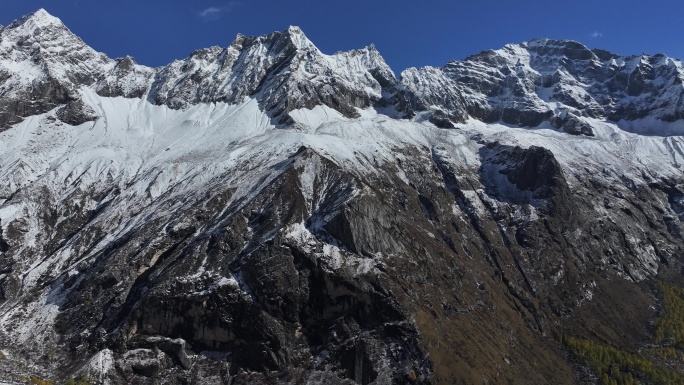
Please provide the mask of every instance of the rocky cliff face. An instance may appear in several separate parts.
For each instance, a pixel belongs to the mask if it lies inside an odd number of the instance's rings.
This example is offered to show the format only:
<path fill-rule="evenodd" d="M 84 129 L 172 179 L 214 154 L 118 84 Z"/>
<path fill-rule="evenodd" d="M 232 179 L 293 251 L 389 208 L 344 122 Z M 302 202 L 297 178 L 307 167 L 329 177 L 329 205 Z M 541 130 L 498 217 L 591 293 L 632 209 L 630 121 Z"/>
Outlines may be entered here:
<path fill-rule="evenodd" d="M 324 55 L 296 27 L 261 37 L 238 36 L 228 48 L 205 48 L 165 67 L 153 69 L 136 64 L 131 57 L 113 60 L 92 50 L 42 9 L 0 30 L 1 116 L 4 131 L 0 133 L 0 336 L 0 380 L 14 384 L 31 375 L 62 381 L 85 373 L 95 383 L 228 383 L 391 384 L 514 383 L 579 384 L 587 370 L 557 341 L 560 335 L 592 336 L 618 346 L 637 348 L 649 342 L 649 323 L 658 313 L 654 279 L 681 282 L 684 142 L 681 137 L 681 62 L 661 56 L 621 57 L 572 42 L 537 40 L 479 54 L 441 68 L 408 69 L 397 79 L 374 48 Z"/>
<path fill-rule="evenodd" d="M 293 110 L 323 105 L 333 108 L 349 117 L 358 117 L 355 108 L 370 107 L 382 99 L 383 89 L 395 85 L 394 75 L 374 47 L 327 56 L 321 53 L 296 26 L 286 30 L 257 38 L 238 35 L 230 47 L 223 49 L 216 47 L 194 52 L 188 59 L 175 62 L 160 71 L 151 87 L 149 98 L 153 103 L 167 105 L 173 108 L 182 108 L 193 104 L 215 102 L 237 103 L 248 97 L 255 97 L 265 111 L 280 124 L 289 124 L 293 123 L 288 113 Z"/>

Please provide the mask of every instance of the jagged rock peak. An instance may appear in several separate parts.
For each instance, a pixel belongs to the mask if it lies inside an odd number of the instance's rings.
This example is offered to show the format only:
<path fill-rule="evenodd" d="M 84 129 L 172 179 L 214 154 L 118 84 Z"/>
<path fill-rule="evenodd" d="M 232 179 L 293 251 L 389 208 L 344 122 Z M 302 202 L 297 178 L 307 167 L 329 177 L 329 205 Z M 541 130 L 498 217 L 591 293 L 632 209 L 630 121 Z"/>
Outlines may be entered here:
<path fill-rule="evenodd" d="M 583 44 L 579 42 L 571 40 L 557 40 L 545 38 L 536 38 L 518 45 L 529 52 L 551 56 L 556 56 L 563 57 L 574 60 L 607 60 L 619 57 L 619 55 L 613 54 L 606 51 L 599 50 L 599 52 L 595 52 Z"/>
<path fill-rule="evenodd" d="M 360 49 L 356 49 L 348 51 L 339 51 L 332 55 L 324 55 L 318 48 L 306 35 L 299 26 L 290 26 L 282 31 L 278 31 L 263 35 L 257 36 L 250 36 L 238 33 L 229 47 L 239 51 L 252 46 L 261 44 L 268 46 L 269 53 L 276 53 L 292 49 L 298 52 L 309 53 L 315 55 L 333 56 L 338 55 L 348 54 L 352 56 L 364 55 L 375 60 L 384 63 L 384 60 L 373 43 L 368 46 Z"/>
<path fill-rule="evenodd" d="M 4 43 L 1 50 L 6 53 L 23 51 L 28 55 L 33 55 L 37 52 L 52 52 L 56 57 L 71 56 L 77 51 L 88 51 L 90 55 L 103 56 L 90 47 L 80 38 L 68 29 L 59 18 L 53 16 L 42 8 L 37 11 L 27 15 L 13 22 L 4 29 L 0 28 L 1 38 Z M 13 57 L 14 61 L 22 61 L 17 57 Z"/>
<path fill-rule="evenodd" d="M 0 94 L 4 95 L 0 103 L 0 130 L 20 121 L 27 116 L 43 113 L 72 101 L 78 97 L 78 88 L 91 85 L 103 77 L 107 66 L 114 62 L 105 55 L 95 51 L 74 34 L 58 19 L 43 9 L 39 10 L 20 19 L 0 30 L 0 71 L 3 81 L 0 85 Z"/>
<path fill-rule="evenodd" d="M 516 61 L 519 59 L 528 58 L 532 55 L 543 56 L 548 59 L 560 59 L 564 58 L 573 59 L 593 59 L 595 55 L 592 50 L 579 42 L 571 40 L 558 40 L 546 38 L 535 38 L 528 41 L 506 44 L 502 48 L 486 50 L 476 54 L 466 57 L 463 61 L 457 60 L 449 62 L 446 66 L 468 61 L 485 61 L 491 64 L 503 65 L 502 59 L 509 61 Z M 618 57 L 620 56 L 609 53 L 611 57 Z"/>
<path fill-rule="evenodd" d="M 51 26 L 65 26 L 60 19 L 52 15 L 42 8 L 41 8 L 36 11 L 23 17 L 9 25 L 10 28 L 15 28 L 21 26 L 27 27 L 32 29 L 37 28 L 41 28 Z"/>
<path fill-rule="evenodd" d="M 580 42 L 572 40 L 562 40 L 546 38 L 535 38 L 528 41 L 523 42 L 518 45 L 530 48 L 537 47 L 550 48 L 548 49 L 559 48 L 564 48 L 582 50 L 589 50 L 589 48 Z"/>
<path fill-rule="evenodd" d="M 293 124 L 288 114 L 295 109 L 326 105 L 349 117 L 357 116 L 355 108 L 365 108 L 375 104 L 396 88 L 397 80 L 376 49 L 372 47 L 329 55 L 323 54 L 306 36 L 299 27 L 292 26 L 282 31 L 256 37 L 238 34 L 230 46 L 224 49 L 216 47 L 196 51 L 186 59 L 172 63 L 159 71 L 151 88 L 150 99 L 154 104 L 165 104 L 174 108 L 184 108 L 193 104 L 211 102 L 239 103 L 245 97 L 254 97 L 278 124 Z"/>
<path fill-rule="evenodd" d="M 126 68 L 130 68 L 138 64 L 136 60 L 132 56 L 126 55 L 128 56 L 113 59 L 118 63 L 116 65 L 119 67 Z"/>
<path fill-rule="evenodd" d="M 59 18 L 53 16 L 41 7 L 40 9 L 23 17 L 22 18 L 11 23 L 7 28 L 22 31 L 34 33 L 32 32 L 38 29 L 44 29 L 57 28 L 69 31 Z"/>
<path fill-rule="evenodd" d="M 249 36 L 238 33 L 236 37 L 230 46 L 235 49 L 240 50 L 255 45 L 265 45 L 269 47 L 269 53 L 277 53 L 290 50 L 309 52 L 320 53 L 317 47 L 313 44 L 299 27 L 295 26 L 290 26 L 283 31 L 279 31 L 259 36 Z"/>
<path fill-rule="evenodd" d="M 287 38 L 299 49 L 317 49 L 314 44 L 310 41 L 300 28 L 296 26 L 290 26 L 283 32 L 283 36 Z"/>

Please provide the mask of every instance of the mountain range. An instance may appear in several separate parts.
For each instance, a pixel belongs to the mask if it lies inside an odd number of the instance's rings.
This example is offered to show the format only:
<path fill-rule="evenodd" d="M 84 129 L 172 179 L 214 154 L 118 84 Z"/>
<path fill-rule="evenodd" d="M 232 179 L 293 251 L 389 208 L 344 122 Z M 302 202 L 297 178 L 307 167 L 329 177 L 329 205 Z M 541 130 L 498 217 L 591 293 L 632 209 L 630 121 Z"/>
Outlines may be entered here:
<path fill-rule="evenodd" d="M 658 349 L 671 349 L 684 358 L 683 342 L 655 338 L 669 307 L 661 287 L 681 287 L 684 208 L 684 70 L 679 60 L 660 55 L 622 56 L 571 41 L 537 39 L 483 52 L 441 67 L 408 68 L 397 77 L 375 47 L 324 55 L 297 27 L 257 37 L 238 35 L 229 47 L 208 47 L 158 69 L 140 65 L 131 57 L 112 59 L 86 45 L 57 18 L 41 9 L 0 29 L 0 384 L 78 380 L 101 384 L 266 384 L 605 384 L 598 367 L 569 340 L 646 354 L 652 365 L 678 381 L 684 362 L 656 358 Z M 660 383 L 653 373 L 633 369 L 639 383 Z"/>

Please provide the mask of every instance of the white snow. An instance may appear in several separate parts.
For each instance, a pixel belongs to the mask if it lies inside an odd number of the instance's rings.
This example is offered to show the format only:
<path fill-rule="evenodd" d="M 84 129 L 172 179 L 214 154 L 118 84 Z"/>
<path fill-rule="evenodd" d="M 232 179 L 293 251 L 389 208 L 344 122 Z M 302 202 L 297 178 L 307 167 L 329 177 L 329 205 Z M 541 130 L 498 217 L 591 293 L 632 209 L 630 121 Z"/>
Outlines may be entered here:
<path fill-rule="evenodd" d="M 679 120 L 672 122 L 667 122 L 651 117 L 647 117 L 630 121 L 624 120 L 620 120 L 617 124 L 622 130 L 640 135 L 665 137 L 670 136 L 684 136 L 684 120 Z"/>
<path fill-rule="evenodd" d="M 59 313 L 59 308 L 56 304 L 49 302 L 46 294 L 38 300 L 21 306 L 16 305 L 8 309 L 0 307 L 2 311 L 0 314 L 0 325 L 7 334 L 11 336 L 16 344 L 24 344 L 31 343 L 36 336 L 44 336 L 53 335 L 52 331 L 55 319 Z"/>
<path fill-rule="evenodd" d="M 364 275 L 376 271 L 376 266 L 382 263 L 383 256 L 378 255 L 373 258 L 363 258 L 345 251 L 334 245 L 323 242 L 315 237 L 303 223 L 299 223 L 288 226 L 284 231 L 285 238 L 295 241 L 302 247 L 306 249 L 311 253 L 325 262 L 330 269 L 337 270 L 343 269 L 355 275 Z"/>
<path fill-rule="evenodd" d="M 109 383 L 106 376 L 115 368 L 114 353 L 108 349 L 104 349 L 96 354 L 90 359 L 88 368 L 91 377 L 96 377 L 100 383 L 107 384 Z"/>

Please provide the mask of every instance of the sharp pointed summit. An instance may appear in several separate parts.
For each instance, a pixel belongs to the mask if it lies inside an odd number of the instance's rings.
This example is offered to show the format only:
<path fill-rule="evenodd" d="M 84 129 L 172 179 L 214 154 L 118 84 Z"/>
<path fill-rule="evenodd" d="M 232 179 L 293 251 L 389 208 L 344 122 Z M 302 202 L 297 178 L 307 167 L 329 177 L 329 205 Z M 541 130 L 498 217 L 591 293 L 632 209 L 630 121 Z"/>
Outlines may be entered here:
<path fill-rule="evenodd" d="M 27 15 L 9 25 L 10 28 L 16 28 L 21 27 L 30 29 L 52 27 L 64 27 L 64 25 L 60 19 L 52 15 L 42 8 L 32 13 Z"/>
<path fill-rule="evenodd" d="M 306 50 L 314 50 L 318 51 L 318 49 L 307 37 L 301 29 L 297 26 L 290 26 L 282 33 L 290 39 L 297 49 Z"/>
<path fill-rule="evenodd" d="M 80 100 L 84 87 L 92 88 L 102 95 L 112 96 L 141 96 L 145 93 L 152 70 L 129 61 L 125 61 L 121 64 L 96 51 L 71 32 L 59 19 L 40 9 L 0 30 L 0 40 L 4 43 L 0 47 L 0 70 L 3 74 L 4 81 L 0 86 L 3 97 L 0 102 L 0 130 L 20 121 L 25 117 L 39 111 L 46 112 L 59 107 L 71 112 L 67 114 L 57 114 L 73 123 L 93 120 L 95 116 Z M 82 106 L 84 111 L 77 112 Z"/>
<path fill-rule="evenodd" d="M 53 16 L 43 9 L 40 9 L 33 13 L 29 14 L 18 20 L 13 22 L 1 31 L 6 40 L 20 42 L 20 45 L 31 47 L 32 44 L 37 42 L 49 45 L 66 44 L 72 41 L 82 41 L 76 36 L 57 18 Z M 65 45 L 64 49 L 72 48 Z"/>

